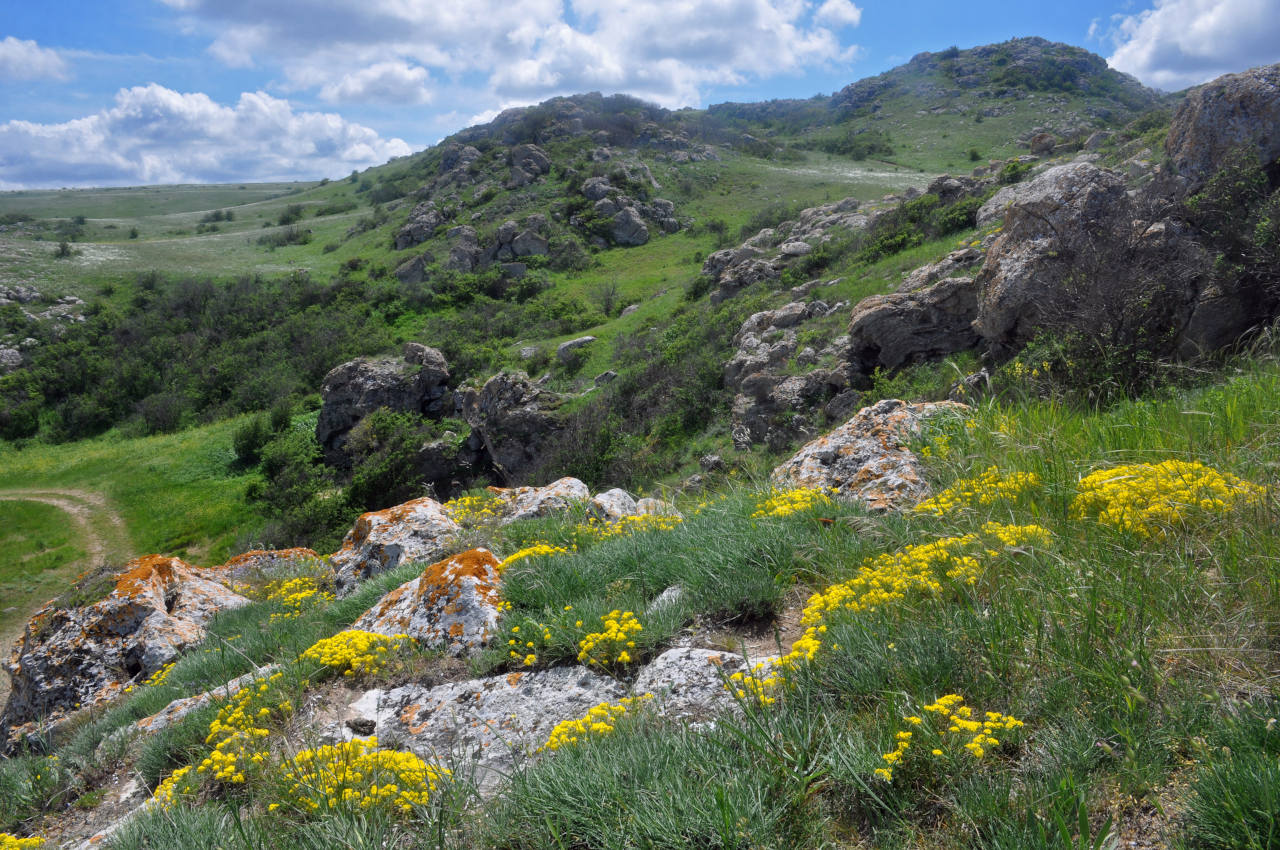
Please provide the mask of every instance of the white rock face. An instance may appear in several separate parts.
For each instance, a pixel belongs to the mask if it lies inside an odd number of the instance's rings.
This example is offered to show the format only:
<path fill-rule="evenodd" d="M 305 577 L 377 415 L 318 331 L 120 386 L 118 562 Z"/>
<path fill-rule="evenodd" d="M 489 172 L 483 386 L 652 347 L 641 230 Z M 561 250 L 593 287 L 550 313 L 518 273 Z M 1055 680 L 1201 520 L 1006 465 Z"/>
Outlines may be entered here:
<path fill-rule="evenodd" d="M 731 675 L 747 668 L 747 662 L 737 653 L 697 648 L 674 648 L 666 651 L 643 669 L 637 677 L 633 687 L 634 694 L 653 693 L 656 699 L 655 708 L 661 715 L 688 721 L 706 721 L 721 713 L 737 708 L 737 703 L 724 684 Z"/>
<path fill-rule="evenodd" d="M 545 516 L 555 512 L 567 510 L 575 503 L 584 502 L 591 498 L 590 490 L 582 481 L 571 477 L 565 477 L 542 487 L 521 487 L 495 491 L 504 504 L 500 509 L 503 515 L 503 524 L 519 520 Z"/>
<path fill-rule="evenodd" d="M 487 549 L 474 549 L 442 560 L 428 567 L 422 574 L 389 593 L 355 622 L 352 628 L 390 635 L 407 634 L 429 648 L 445 650 L 456 656 L 470 655 L 487 644 L 497 627 L 500 599 L 499 594 L 498 559 Z"/>
<path fill-rule="evenodd" d="M 639 512 L 634 498 L 624 490 L 617 487 L 597 495 L 592 499 L 589 508 L 593 515 L 600 519 L 610 522 L 614 522 L 628 516 L 633 516 Z"/>

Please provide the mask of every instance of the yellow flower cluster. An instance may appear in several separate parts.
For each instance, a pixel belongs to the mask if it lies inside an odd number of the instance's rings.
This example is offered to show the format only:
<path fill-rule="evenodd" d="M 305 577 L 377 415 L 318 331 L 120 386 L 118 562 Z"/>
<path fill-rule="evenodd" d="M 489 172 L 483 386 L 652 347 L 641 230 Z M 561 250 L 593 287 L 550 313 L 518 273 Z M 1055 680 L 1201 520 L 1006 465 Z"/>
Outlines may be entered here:
<path fill-rule="evenodd" d="M 462 496 L 446 502 L 443 506 L 444 511 L 457 523 L 466 527 L 473 527 L 492 523 L 502 519 L 503 500 L 491 494 L 484 495 Z"/>
<path fill-rule="evenodd" d="M 346 630 L 318 641 L 302 653 L 300 660 L 314 661 L 331 668 L 343 671 L 343 675 L 349 677 L 359 674 L 373 674 L 381 670 L 387 663 L 389 654 L 399 650 L 405 641 L 410 640 L 409 636 L 402 634 L 391 636 L 360 630 Z"/>
<path fill-rule="evenodd" d="M 334 594 L 323 589 L 321 581 L 310 575 L 269 583 L 265 590 L 265 601 L 278 603 L 284 610 L 271 615 L 270 622 L 299 618 L 305 610 L 330 603 L 335 599 Z"/>
<path fill-rule="evenodd" d="M 915 511 L 943 516 L 965 507 L 987 506 L 996 502 L 1015 499 L 1027 490 L 1039 486 L 1040 478 L 1036 474 L 1023 472 L 1002 473 L 993 465 L 976 478 L 963 479 L 916 506 Z"/>
<path fill-rule="evenodd" d="M 24 848 L 33 848 L 42 847 L 46 842 L 44 838 L 38 837 L 20 838 L 8 833 L 0 833 L 0 850 L 24 850 Z"/>
<path fill-rule="evenodd" d="M 1159 538 L 1171 527 L 1182 527 L 1198 515 L 1223 514 L 1239 508 L 1258 504 L 1266 494 L 1264 488 L 1229 474 L 1224 474 L 1199 462 L 1170 460 L 1154 464 L 1131 464 L 1094 471 L 1080 481 L 1080 491 L 1070 507 L 1075 517 L 1096 516 L 1099 522 L 1142 535 Z"/>
<path fill-rule="evenodd" d="M 170 809 L 183 797 L 192 795 L 195 791 L 194 777 L 189 777 L 193 768 L 190 764 L 175 771 L 157 786 L 152 798 L 152 803 L 166 810 Z"/>
<path fill-rule="evenodd" d="M 647 693 L 637 697 L 625 698 L 615 704 L 603 702 L 591 708 L 583 718 L 561 721 L 554 727 L 547 741 L 538 751 L 550 750 L 555 751 L 562 747 L 593 736 L 602 736 L 614 732 L 617 721 L 634 705 L 651 699 L 654 695 Z"/>
<path fill-rule="evenodd" d="M 416 807 L 425 806 L 451 773 L 447 770 L 433 767 L 412 753 L 379 749 L 376 737 L 300 751 L 293 759 L 281 765 L 288 801 L 305 812 L 312 813 L 344 806 L 363 810 L 381 809 L 408 814 Z M 268 809 L 277 810 L 281 804 L 273 803 Z"/>
<path fill-rule="evenodd" d="M 561 554 L 568 554 L 572 549 L 557 546 L 544 542 L 537 542 L 515 552 L 501 561 L 497 568 L 499 575 L 509 566 L 521 560 L 531 557 L 545 556 Z"/>
<path fill-rule="evenodd" d="M 944 458 L 949 456 L 951 452 L 950 436 L 944 434 L 939 436 L 930 444 L 926 444 L 920 449 L 919 454 L 922 457 L 929 458 L 933 457 Z"/>
<path fill-rule="evenodd" d="M 933 744 L 928 751 L 932 757 L 944 757 L 957 741 L 963 741 L 962 748 L 975 759 L 982 759 L 989 747 L 999 746 L 1001 742 L 993 733 L 1016 730 L 1024 726 L 1023 722 L 1010 715 L 988 711 L 982 720 L 974 719 L 975 713 L 959 694 L 946 694 L 931 704 L 923 707 L 923 711 L 936 717 L 936 727 L 926 724 L 923 717 L 911 715 L 902 718 L 916 730 L 902 730 L 895 733 L 895 749 L 881 756 L 887 766 L 875 769 L 874 773 L 886 781 L 892 781 L 894 769 L 902 763 L 917 733 L 930 738 Z"/>
<path fill-rule="evenodd" d="M 767 705 L 775 701 L 772 693 L 785 682 L 787 672 L 813 659 L 820 648 L 827 629 L 825 621 L 832 612 L 843 610 L 858 613 L 873 611 L 898 604 L 912 595 L 937 595 L 943 591 L 942 578 L 968 585 L 976 584 L 982 568 L 980 557 L 995 558 L 1000 552 L 985 545 L 984 538 L 992 538 L 1008 548 L 1034 543 L 1047 544 L 1051 538 L 1048 530 L 1038 525 L 1018 526 L 989 522 L 982 526 L 981 533 L 940 539 L 926 544 L 910 545 L 895 553 L 886 553 L 866 560 L 854 578 L 811 595 L 802 612 L 801 623 L 807 630 L 767 672 L 762 662 L 750 670 L 733 674 L 728 685 L 741 699 L 750 696 Z"/>
<path fill-rule="evenodd" d="M 752 518 L 771 517 L 784 517 L 821 506 L 832 505 L 831 494 L 835 492 L 822 488 L 802 488 L 787 490 L 781 490 L 774 488 L 769 497 L 757 504 L 757 510 L 752 514 Z"/>
<path fill-rule="evenodd" d="M 623 517 L 613 522 L 603 522 L 593 519 L 576 527 L 577 534 L 590 539 L 603 540 L 626 535 L 650 531 L 669 531 L 683 522 L 683 518 L 675 515 L 655 514 L 637 514 Z"/>
<path fill-rule="evenodd" d="M 214 745 L 214 749 L 197 768 L 197 773 L 207 774 L 217 781 L 229 784 L 243 784 L 246 780 L 246 771 L 254 771 L 266 761 L 268 754 L 263 741 L 270 733 L 265 725 L 276 711 L 286 714 L 292 711 L 292 705 L 278 693 L 278 685 L 284 674 L 277 672 L 265 680 L 259 680 L 242 688 L 233 695 L 211 723 L 205 743 Z"/>
<path fill-rule="evenodd" d="M 164 684 L 169 674 L 177 662 L 170 662 L 158 670 L 143 682 L 141 686 L 158 686 Z M 136 684 L 125 688 L 125 693 L 130 693 L 136 689 Z"/>
<path fill-rule="evenodd" d="M 643 630 L 643 626 L 631 611 L 614 610 L 600 618 L 605 628 L 601 631 L 587 634 L 579 643 L 578 660 L 585 664 L 593 664 L 601 666 L 624 665 L 633 661 L 629 651 L 635 648 L 633 636 Z"/>

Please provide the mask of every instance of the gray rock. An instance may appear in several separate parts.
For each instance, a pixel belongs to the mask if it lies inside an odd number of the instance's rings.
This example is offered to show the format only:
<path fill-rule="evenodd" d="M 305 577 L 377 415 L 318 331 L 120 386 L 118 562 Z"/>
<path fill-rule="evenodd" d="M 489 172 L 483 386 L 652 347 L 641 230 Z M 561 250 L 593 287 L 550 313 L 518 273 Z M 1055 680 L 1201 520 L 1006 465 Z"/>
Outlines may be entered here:
<path fill-rule="evenodd" d="M 549 249 L 549 240 L 534 229 L 526 229 L 515 236 L 511 243 L 512 251 L 516 257 L 522 257 L 546 255 Z"/>
<path fill-rule="evenodd" d="M 859 503 L 871 510 L 907 510 L 929 496 L 930 490 L 917 457 L 907 447 L 909 442 L 920 435 L 925 421 L 937 415 L 963 415 L 969 408 L 953 402 L 909 404 L 900 400 L 884 400 L 861 410 L 852 419 L 833 431 L 806 444 L 791 458 L 773 470 L 771 480 L 778 488 L 838 488 L 839 499 Z"/>
<path fill-rule="evenodd" d="M 584 336 L 560 343 L 557 347 L 556 354 L 558 360 L 562 363 L 568 363 L 573 359 L 578 351 L 594 342 L 597 339 L 593 336 Z"/>
<path fill-rule="evenodd" d="M 1057 141 L 1055 137 L 1050 133 L 1038 133 L 1031 138 L 1029 142 L 1030 152 L 1035 155 L 1044 155 L 1052 153 Z"/>
<path fill-rule="evenodd" d="M 634 207 L 626 207 L 613 215 L 611 235 L 615 243 L 624 246 L 637 246 L 645 244 L 649 241 L 649 232 L 641 217 Z"/>
<path fill-rule="evenodd" d="M 613 370 L 607 370 L 599 374 L 594 380 L 594 386 L 599 387 L 606 385 L 617 379 L 618 373 Z"/>
<path fill-rule="evenodd" d="M 421 498 L 383 510 L 362 514 L 344 538 L 340 551 L 330 556 L 339 595 L 346 595 L 367 578 L 413 561 L 433 563 L 445 555 L 462 529 L 447 513 L 439 502 L 429 498 Z"/>
<path fill-rule="evenodd" d="M 532 177 L 543 175 L 549 173 L 551 169 L 551 160 L 547 153 L 537 145 L 531 144 L 522 144 L 512 148 L 510 153 L 509 162 L 513 167 L 517 167 Z"/>
<path fill-rule="evenodd" d="M 686 722 L 703 722 L 712 720 L 718 715 L 738 709 L 738 703 L 725 685 L 731 675 L 749 668 L 748 662 L 738 653 L 698 648 L 673 648 L 664 652 L 639 673 L 633 687 L 634 694 L 653 693 L 656 701 L 655 708 L 661 716 Z M 673 590 L 678 591 L 678 586 L 663 593 L 653 605 Z M 760 659 L 768 664 L 774 659 Z"/>
<path fill-rule="evenodd" d="M 961 276 L 983 263 L 984 255 L 978 248 L 966 247 L 952 252 L 940 261 L 922 266 L 905 275 L 903 282 L 899 287 L 899 292 L 907 292 L 923 288 L 945 278 Z"/>
<path fill-rule="evenodd" d="M 394 246 L 396 250 L 402 250 L 424 242 L 432 236 L 438 227 L 442 225 L 445 220 L 442 214 L 430 200 L 416 205 L 411 212 L 404 226 L 398 231 L 394 240 Z"/>
<path fill-rule="evenodd" d="M 586 180 L 582 185 L 580 189 L 581 193 L 589 200 L 594 202 L 605 198 L 613 188 L 608 179 L 603 177 L 593 177 Z"/>
<path fill-rule="evenodd" d="M 870 375 L 878 368 L 895 369 L 910 363 L 926 361 L 976 347 L 980 340 L 971 326 L 977 314 L 977 289 L 972 278 L 955 277 L 944 279 L 922 289 L 872 296 L 863 300 L 855 307 L 849 326 L 850 343 L 846 360 L 861 374 Z"/>
<path fill-rule="evenodd" d="M 813 248 L 807 243 L 799 240 L 783 243 L 778 249 L 780 254 L 785 257 L 794 257 L 805 256 L 813 252 Z"/>
<path fill-rule="evenodd" d="M 12 348 L 0 348 L 0 374 L 5 374 L 21 367 L 24 361 L 22 353 L 18 349 Z"/>
<path fill-rule="evenodd" d="M 480 390 L 470 390 L 462 394 L 459 406 L 464 418 L 479 438 L 497 472 L 507 481 L 517 479 L 537 464 L 545 446 L 556 438 L 562 427 L 561 418 L 554 412 L 562 403 L 562 397 L 534 383 L 522 372 L 502 372 L 488 379 Z"/>
<path fill-rule="evenodd" d="M 1260 165 L 1272 165 L 1280 156 L 1280 64 L 1274 64 L 1237 74 L 1226 75 L 1190 91 L 1175 112 L 1166 140 L 1165 149 L 1174 173 L 1187 180 L 1187 192 L 1195 191 L 1219 168 L 1232 148 L 1244 147 L 1254 152 Z"/>
<path fill-rule="evenodd" d="M 609 522 L 615 522 L 625 517 L 632 516 L 638 513 L 635 499 L 623 489 L 615 488 L 593 496 L 588 508 L 594 517 Z"/>
<path fill-rule="evenodd" d="M 434 257 L 429 253 L 424 253 L 406 260 L 396 268 L 394 274 L 402 283 L 411 284 L 420 283 L 425 280 L 427 267 L 434 262 Z"/>

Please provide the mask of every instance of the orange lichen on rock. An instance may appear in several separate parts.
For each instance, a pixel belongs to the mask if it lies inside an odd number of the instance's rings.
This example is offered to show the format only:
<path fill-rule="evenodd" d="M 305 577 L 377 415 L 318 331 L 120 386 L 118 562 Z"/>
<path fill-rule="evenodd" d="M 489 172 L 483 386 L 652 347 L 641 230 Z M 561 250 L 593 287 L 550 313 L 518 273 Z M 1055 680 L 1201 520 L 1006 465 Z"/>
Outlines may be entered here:
<path fill-rule="evenodd" d="M 475 549 L 446 558 L 427 567 L 421 575 L 390 592 L 356 621 L 353 628 L 384 634 L 408 634 L 429 647 L 445 648 L 453 654 L 465 654 L 485 644 L 496 627 L 500 602 L 497 558 L 488 550 Z"/>
<path fill-rule="evenodd" d="M 362 514 L 345 537 L 340 551 L 329 557 L 335 571 L 337 588 L 340 595 L 350 592 L 359 581 L 407 562 L 435 560 L 447 551 L 449 546 L 462 529 L 447 513 L 439 502 L 424 497 L 383 510 Z"/>

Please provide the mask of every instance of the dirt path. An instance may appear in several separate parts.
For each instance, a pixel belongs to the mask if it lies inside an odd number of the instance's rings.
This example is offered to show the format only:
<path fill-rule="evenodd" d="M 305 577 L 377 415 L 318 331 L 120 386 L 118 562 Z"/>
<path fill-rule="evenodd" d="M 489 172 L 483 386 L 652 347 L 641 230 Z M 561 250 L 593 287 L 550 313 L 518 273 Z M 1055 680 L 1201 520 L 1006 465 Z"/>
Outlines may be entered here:
<path fill-rule="evenodd" d="M 68 582 L 83 570 L 98 566 L 110 560 L 125 560 L 132 550 L 126 525 L 118 513 L 101 494 L 82 490 L 33 488 L 0 490 L 0 501 L 23 501 L 47 504 L 66 513 L 77 528 L 80 546 L 86 554 L 83 558 L 59 567 L 58 571 Z M 0 629 L 0 654 L 7 656 L 8 650 L 21 635 L 28 617 L 42 604 L 43 600 L 30 601 L 24 606 L 31 609 L 16 611 L 11 619 L 6 611 L 5 624 Z M 0 703 L 7 699 L 9 688 L 8 676 L 0 673 Z"/>

